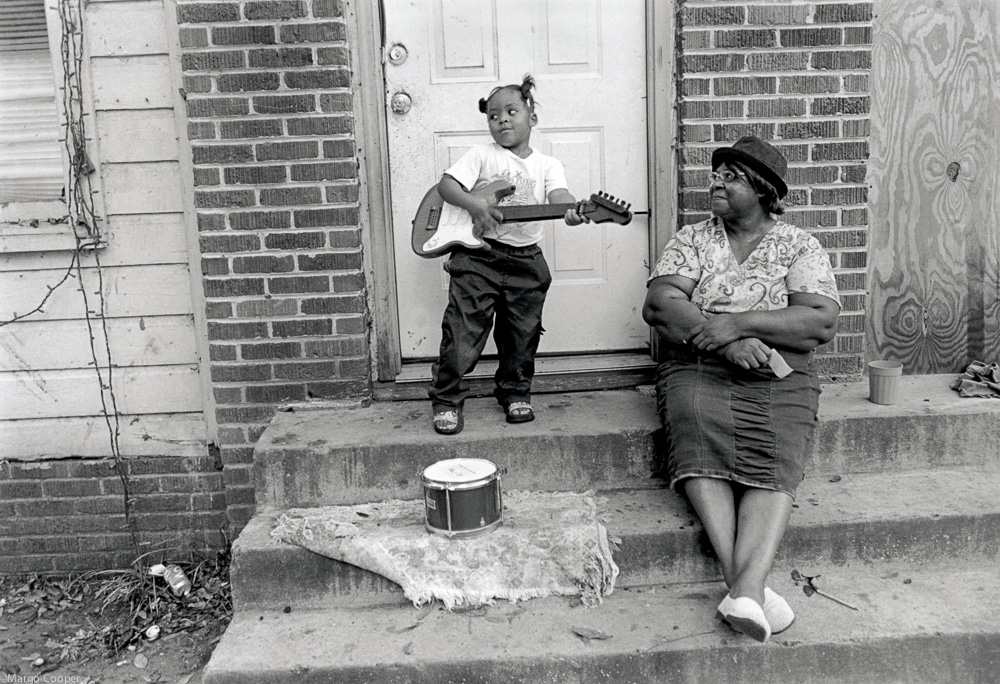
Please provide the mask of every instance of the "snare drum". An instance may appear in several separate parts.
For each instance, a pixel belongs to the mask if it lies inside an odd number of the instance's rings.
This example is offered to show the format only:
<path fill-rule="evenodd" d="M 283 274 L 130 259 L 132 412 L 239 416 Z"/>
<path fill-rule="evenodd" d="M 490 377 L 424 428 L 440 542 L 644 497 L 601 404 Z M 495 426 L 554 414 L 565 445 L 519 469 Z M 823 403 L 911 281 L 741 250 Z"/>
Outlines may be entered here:
<path fill-rule="evenodd" d="M 425 514 L 425 526 L 428 531 L 452 537 L 469 537 L 487 532 L 502 524 L 502 507 L 499 472 L 495 464 L 485 459 L 467 458 L 458 458 L 440 461 L 424 469 L 420 479 L 424 490 Z"/>

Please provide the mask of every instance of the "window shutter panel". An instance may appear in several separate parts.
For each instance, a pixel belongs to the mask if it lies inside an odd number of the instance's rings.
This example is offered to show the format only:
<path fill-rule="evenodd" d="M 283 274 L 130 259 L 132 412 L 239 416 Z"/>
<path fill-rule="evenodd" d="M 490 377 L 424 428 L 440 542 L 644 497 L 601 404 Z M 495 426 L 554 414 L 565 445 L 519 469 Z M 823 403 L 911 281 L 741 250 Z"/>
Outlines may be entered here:
<path fill-rule="evenodd" d="M 62 197 L 64 184 L 63 156 L 53 68 L 47 32 L 44 0 L 1 0 L 0 5 L 0 202 L 56 200 Z"/>

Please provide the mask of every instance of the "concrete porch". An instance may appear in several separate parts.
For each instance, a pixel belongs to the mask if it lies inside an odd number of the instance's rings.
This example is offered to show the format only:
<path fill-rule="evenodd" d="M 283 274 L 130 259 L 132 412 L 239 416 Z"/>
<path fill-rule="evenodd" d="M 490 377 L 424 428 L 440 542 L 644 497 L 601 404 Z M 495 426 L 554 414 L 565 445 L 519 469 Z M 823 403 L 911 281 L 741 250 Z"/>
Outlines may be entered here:
<path fill-rule="evenodd" d="M 701 528 L 684 500 L 664 488 L 657 473 L 655 401 L 649 389 L 535 395 L 536 422 L 511 427 L 491 398 L 469 401 L 464 432 L 448 439 L 431 431 L 429 402 L 393 402 L 351 407 L 302 406 L 277 415 L 258 443 L 254 460 L 258 513 L 234 544 L 232 579 L 236 615 L 205 672 L 205 682 L 596 682 L 600 681 L 993 682 L 1000 659 L 999 589 L 996 584 L 1000 563 L 1000 401 L 961 398 L 947 387 L 955 376 L 905 376 L 899 404 L 879 407 L 867 401 L 867 382 L 824 386 L 816 444 L 770 584 L 797 610 L 797 623 L 762 646 L 711 619 L 724 590 Z M 458 455 L 490 458 L 501 468 L 504 490 L 597 490 L 609 499 L 608 533 L 622 540 L 615 558 L 622 572 L 615 592 L 594 610 L 575 606 L 570 598 L 552 598 L 451 613 L 434 606 L 418 610 L 405 600 L 398 586 L 372 573 L 287 545 L 272 545 L 269 535 L 275 517 L 286 508 L 422 497 L 418 476 L 425 465 Z M 807 597 L 790 579 L 791 569 L 822 577 L 820 587 L 860 608 L 857 612 L 820 596 Z M 574 625 L 600 629 L 614 637 L 586 642 L 572 632 Z"/>

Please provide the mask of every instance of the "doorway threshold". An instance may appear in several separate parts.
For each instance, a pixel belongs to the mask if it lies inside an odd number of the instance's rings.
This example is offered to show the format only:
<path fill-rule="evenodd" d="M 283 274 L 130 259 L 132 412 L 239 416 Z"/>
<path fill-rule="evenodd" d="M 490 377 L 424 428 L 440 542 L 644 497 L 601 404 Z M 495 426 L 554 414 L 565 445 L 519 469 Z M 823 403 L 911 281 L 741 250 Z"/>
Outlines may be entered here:
<path fill-rule="evenodd" d="M 548 356 L 536 358 L 536 371 L 532 390 L 535 394 L 627 388 L 653 384 L 657 365 L 646 350 L 639 352 Z M 431 378 L 432 361 L 418 361 L 404 364 L 394 382 L 376 383 L 374 393 L 375 400 L 416 400 L 427 399 L 427 388 Z M 494 385 L 493 378 L 499 362 L 494 358 L 487 358 L 480 361 L 475 370 L 466 377 L 470 386 L 470 396 L 491 396 Z"/>

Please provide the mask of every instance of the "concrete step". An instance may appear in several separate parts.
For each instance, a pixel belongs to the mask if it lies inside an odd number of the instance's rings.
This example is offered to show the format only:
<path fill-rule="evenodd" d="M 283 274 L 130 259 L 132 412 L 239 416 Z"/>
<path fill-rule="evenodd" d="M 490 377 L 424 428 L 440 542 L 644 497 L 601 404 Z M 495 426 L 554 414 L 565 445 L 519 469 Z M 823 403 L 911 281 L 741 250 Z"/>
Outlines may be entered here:
<path fill-rule="evenodd" d="M 797 506 L 779 552 L 779 562 L 836 564 L 891 561 L 997 561 L 1000 547 L 1000 470 L 965 468 L 865 474 L 846 474 L 834 479 L 828 475 L 808 477 L 799 488 Z M 293 544 L 275 544 L 269 535 L 278 513 L 273 511 L 255 515 L 234 544 L 231 578 L 236 613 L 248 610 L 347 606 L 400 605 L 406 602 L 398 585 L 368 571 L 315 554 Z M 601 491 L 608 500 L 606 523 L 610 536 L 621 539 L 614 557 L 621 570 L 618 586 L 718 580 L 719 570 L 699 522 L 683 498 L 665 489 Z"/>
<path fill-rule="evenodd" d="M 946 682 L 993 684 L 1000 669 L 1000 624 L 995 617 L 1000 601 L 1000 564 L 995 560 L 970 563 L 868 562 L 837 564 L 825 560 L 793 565 L 807 575 L 821 575 L 817 582 L 822 589 L 860 608 L 856 611 L 816 594 L 807 598 L 790 580 L 790 565 L 784 564 L 772 574 L 771 587 L 785 596 L 798 615 L 795 624 L 763 645 L 736 633 L 712 619 L 724 590 L 719 582 L 649 586 L 617 591 L 596 608 L 575 607 L 569 598 L 551 598 L 450 613 L 435 605 L 421 610 L 401 605 L 309 611 L 238 611 L 204 672 L 204 684 L 327 684 L 496 684 L 532 682 L 587 684 L 661 682 L 691 684 L 789 682 L 800 684 L 939 684 Z M 611 638 L 586 640 L 577 634 L 585 629 L 599 630 Z"/>
<path fill-rule="evenodd" d="M 278 414 L 256 444 L 254 458 L 254 475 L 259 509 L 280 509 L 420 497 L 419 473 L 432 462 L 460 456 L 488 458 L 499 464 L 506 488 L 557 491 L 656 486 L 659 463 L 655 446 L 661 432 L 650 387 L 646 389 L 535 395 L 536 422 L 509 426 L 493 399 L 473 399 L 466 403 L 466 429 L 458 436 L 444 437 L 432 432 L 430 402 L 387 402 L 349 408 L 302 405 Z M 819 427 L 807 472 L 819 475 L 888 472 L 945 467 L 1000 466 L 1000 402 L 983 399 L 963 399 L 948 387 L 954 375 L 905 376 L 898 405 L 878 406 L 867 401 L 867 383 L 825 385 L 821 403 Z"/>

